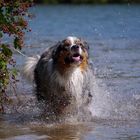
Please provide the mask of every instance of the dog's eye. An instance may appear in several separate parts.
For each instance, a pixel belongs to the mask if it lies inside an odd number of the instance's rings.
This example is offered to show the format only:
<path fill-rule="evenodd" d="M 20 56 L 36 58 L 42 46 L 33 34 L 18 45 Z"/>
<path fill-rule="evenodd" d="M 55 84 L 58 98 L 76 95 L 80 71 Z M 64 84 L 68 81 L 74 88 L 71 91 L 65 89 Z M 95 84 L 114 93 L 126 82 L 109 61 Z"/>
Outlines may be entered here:
<path fill-rule="evenodd" d="M 69 46 L 64 46 L 62 50 L 67 51 L 69 50 Z"/>
<path fill-rule="evenodd" d="M 86 44 L 82 44 L 81 48 L 84 50 L 88 51 L 89 50 L 89 46 Z"/>
<path fill-rule="evenodd" d="M 77 42 L 76 45 L 79 46 L 84 50 L 85 49 L 84 45 L 80 42 Z"/>
<path fill-rule="evenodd" d="M 85 50 L 86 48 L 82 43 L 80 44 L 81 48 Z"/>
<path fill-rule="evenodd" d="M 81 43 L 78 44 L 82 47 L 83 47 L 83 44 Z"/>

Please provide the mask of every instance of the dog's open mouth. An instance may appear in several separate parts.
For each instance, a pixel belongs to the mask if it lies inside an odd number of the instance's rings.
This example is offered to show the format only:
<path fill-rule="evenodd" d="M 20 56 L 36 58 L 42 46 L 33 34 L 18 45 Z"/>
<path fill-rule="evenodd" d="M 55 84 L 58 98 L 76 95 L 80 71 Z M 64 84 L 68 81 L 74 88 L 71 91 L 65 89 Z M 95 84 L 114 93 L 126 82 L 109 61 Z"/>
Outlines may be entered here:
<path fill-rule="evenodd" d="M 78 53 L 74 54 L 73 53 L 72 59 L 74 62 L 78 62 L 82 60 L 84 58 Z"/>
<path fill-rule="evenodd" d="M 80 63 L 81 63 L 83 59 L 83 56 L 78 53 L 74 53 L 74 54 L 68 57 L 67 57 L 64 59 L 65 63 L 69 64 L 72 63 L 77 63 L 75 64 Z"/>

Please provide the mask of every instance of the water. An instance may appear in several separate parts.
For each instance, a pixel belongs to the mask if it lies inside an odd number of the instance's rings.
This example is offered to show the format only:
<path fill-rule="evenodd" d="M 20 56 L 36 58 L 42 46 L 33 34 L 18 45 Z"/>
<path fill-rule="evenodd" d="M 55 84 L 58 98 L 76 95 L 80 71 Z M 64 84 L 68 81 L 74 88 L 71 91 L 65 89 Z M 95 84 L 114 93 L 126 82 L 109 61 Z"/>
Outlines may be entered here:
<path fill-rule="evenodd" d="M 140 5 L 117 5 L 95 6 L 72 6 L 74 5 L 68 6 L 60 5 L 62 6 L 37 6 L 32 8 L 31 11 L 37 16 L 29 22 L 33 32 L 26 34 L 25 41 L 27 46 L 22 52 L 29 56 L 42 53 L 45 48 L 54 44 L 59 40 L 63 39 L 67 36 L 72 35 L 84 38 L 90 44 L 90 55 L 93 62 L 94 71 L 96 78 L 94 81 L 95 89 L 94 101 L 92 106 L 93 120 L 90 122 L 65 122 L 59 124 L 49 123 L 40 118 L 40 111 L 37 106 L 35 97 L 32 94 L 32 85 L 20 77 L 21 81 L 17 86 L 17 95 L 20 101 L 13 102 L 13 105 L 9 105 L 5 106 L 7 113 L 8 114 L 0 116 L 0 139 L 13 140 L 23 140 L 27 139 L 34 140 L 55 139 L 59 140 L 66 139 L 102 140 L 110 140 L 114 139 L 119 140 L 133 140 L 131 139 L 140 140 L 140 54 L 140 29 L 139 31 L 140 23 Z M 17 66 L 20 70 L 24 62 L 25 58 L 18 54 L 14 54 L 17 61 Z"/>

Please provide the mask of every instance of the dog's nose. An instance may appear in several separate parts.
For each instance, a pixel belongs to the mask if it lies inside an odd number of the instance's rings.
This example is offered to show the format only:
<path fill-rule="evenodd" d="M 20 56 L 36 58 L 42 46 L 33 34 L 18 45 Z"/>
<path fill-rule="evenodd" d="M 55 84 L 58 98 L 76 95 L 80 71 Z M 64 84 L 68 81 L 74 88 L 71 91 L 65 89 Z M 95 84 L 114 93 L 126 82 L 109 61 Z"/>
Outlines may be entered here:
<path fill-rule="evenodd" d="M 71 50 L 75 50 L 73 51 L 79 50 L 79 46 L 77 45 L 73 45 L 71 48 Z"/>

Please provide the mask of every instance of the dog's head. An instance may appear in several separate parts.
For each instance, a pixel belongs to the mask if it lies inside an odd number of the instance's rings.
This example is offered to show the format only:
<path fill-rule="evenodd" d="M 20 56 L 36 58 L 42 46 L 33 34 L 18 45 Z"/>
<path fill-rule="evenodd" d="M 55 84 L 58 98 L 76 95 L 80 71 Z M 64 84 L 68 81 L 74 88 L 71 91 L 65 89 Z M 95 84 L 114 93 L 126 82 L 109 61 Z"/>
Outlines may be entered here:
<path fill-rule="evenodd" d="M 86 69 L 86 68 L 88 64 L 88 51 L 89 47 L 87 43 L 84 41 L 76 37 L 67 37 L 66 39 L 60 42 L 58 42 L 56 46 L 57 46 L 55 51 L 53 53 L 53 59 L 55 64 L 57 64 L 57 65 L 61 71 L 65 71 L 68 68 L 80 67 L 82 70 Z"/>

